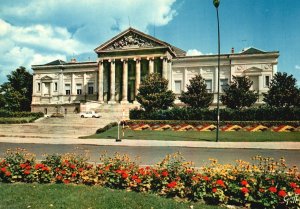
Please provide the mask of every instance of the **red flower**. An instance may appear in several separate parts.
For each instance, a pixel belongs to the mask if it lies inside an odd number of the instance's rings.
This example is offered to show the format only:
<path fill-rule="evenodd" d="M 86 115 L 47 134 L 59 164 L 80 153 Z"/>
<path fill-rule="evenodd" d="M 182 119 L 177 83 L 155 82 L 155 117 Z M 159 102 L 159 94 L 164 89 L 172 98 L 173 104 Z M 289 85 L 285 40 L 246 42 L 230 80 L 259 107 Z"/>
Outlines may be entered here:
<path fill-rule="evenodd" d="M 295 194 L 300 194 L 300 189 L 299 188 L 294 190 Z"/>
<path fill-rule="evenodd" d="M 99 170 L 98 172 L 99 174 L 103 174 L 103 170 Z"/>
<path fill-rule="evenodd" d="M 133 175 L 132 178 L 132 180 L 134 180 L 138 179 L 138 176 L 137 175 Z"/>
<path fill-rule="evenodd" d="M 31 168 L 31 166 L 29 165 L 28 166 L 27 165 L 25 169 L 27 170 L 30 170 Z"/>
<path fill-rule="evenodd" d="M 270 187 L 268 190 L 273 193 L 276 193 L 277 192 L 277 188 L 275 187 Z"/>
<path fill-rule="evenodd" d="M 49 167 L 46 166 L 41 169 L 44 171 L 49 171 L 50 170 Z"/>
<path fill-rule="evenodd" d="M 25 175 L 29 175 L 30 174 L 30 170 L 25 170 L 24 173 Z"/>
<path fill-rule="evenodd" d="M 76 167 L 76 165 L 74 164 L 70 164 L 70 166 L 68 166 L 72 169 L 75 169 Z"/>
<path fill-rule="evenodd" d="M 245 180 L 241 181 L 241 183 L 242 186 L 247 186 L 248 184 L 249 183 Z"/>
<path fill-rule="evenodd" d="M 245 187 L 242 187 L 241 190 L 241 192 L 245 194 L 249 193 L 249 189 Z"/>
<path fill-rule="evenodd" d="M 262 188 L 259 188 L 259 192 L 264 193 L 266 191 Z"/>
<path fill-rule="evenodd" d="M 141 178 L 140 180 L 139 178 L 135 180 L 137 183 L 141 183 Z"/>
<path fill-rule="evenodd" d="M 11 172 L 8 171 L 4 174 L 8 177 L 11 176 Z"/>
<path fill-rule="evenodd" d="M 121 174 L 124 172 L 121 170 L 116 170 L 116 173 Z"/>
<path fill-rule="evenodd" d="M 83 168 L 79 168 L 78 171 L 81 172 L 84 170 Z"/>
<path fill-rule="evenodd" d="M 122 178 L 125 179 L 129 176 L 128 175 L 125 171 L 122 175 Z"/>
<path fill-rule="evenodd" d="M 290 185 L 291 188 L 297 188 L 297 184 L 293 182 L 291 182 Z"/>
<path fill-rule="evenodd" d="M 210 178 L 206 176 L 205 176 L 202 178 L 206 181 L 210 181 Z"/>
<path fill-rule="evenodd" d="M 281 189 L 278 193 L 278 196 L 283 197 L 285 197 L 287 195 L 286 191 L 282 190 Z"/>
<path fill-rule="evenodd" d="M 217 192 L 217 188 L 212 188 L 212 192 L 215 193 Z"/>
<path fill-rule="evenodd" d="M 36 170 L 44 167 L 44 164 L 36 164 L 35 167 Z"/>
<path fill-rule="evenodd" d="M 65 179 L 64 182 L 65 184 L 69 184 L 71 182 L 67 179 Z"/>
<path fill-rule="evenodd" d="M 167 171 L 163 171 L 162 174 L 162 176 L 166 177 L 167 175 L 168 177 L 168 172 Z"/>
<path fill-rule="evenodd" d="M 220 179 L 216 181 L 216 184 L 220 186 L 225 187 L 224 181 Z"/>
<path fill-rule="evenodd" d="M 20 166 L 23 170 L 27 165 L 28 164 L 25 164 L 21 163 Z"/>
<path fill-rule="evenodd" d="M 178 184 L 174 181 L 173 181 L 168 184 L 167 185 L 168 188 L 173 188 Z"/>
<path fill-rule="evenodd" d="M 77 174 L 76 173 L 72 173 L 71 175 L 72 177 L 76 177 Z"/>
<path fill-rule="evenodd" d="M 1 170 L 4 174 L 7 170 L 6 169 L 6 167 L 3 167 L 2 169 L 1 167 Z"/>
<path fill-rule="evenodd" d="M 59 176 L 56 177 L 57 180 L 61 180 L 63 177 L 59 175 Z"/>
<path fill-rule="evenodd" d="M 65 175 L 66 173 L 65 169 L 64 171 L 63 169 L 61 172 L 62 175 Z"/>
<path fill-rule="evenodd" d="M 61 169 L 58 168 L 56 168 L 55 171 L 57 172 Z"/>

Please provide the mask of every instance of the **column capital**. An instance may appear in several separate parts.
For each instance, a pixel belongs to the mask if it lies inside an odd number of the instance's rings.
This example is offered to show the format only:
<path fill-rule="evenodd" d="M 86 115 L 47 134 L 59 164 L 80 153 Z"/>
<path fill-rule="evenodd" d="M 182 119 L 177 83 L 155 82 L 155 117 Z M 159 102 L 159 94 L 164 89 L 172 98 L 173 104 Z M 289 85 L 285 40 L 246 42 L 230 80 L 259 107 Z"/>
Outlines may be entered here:
<path fill-rule="evenodd" d="M 127 63 L 128 61 L 128 59 L 127 58 L 123 58 L 122 57 L 121 62 Z"/>
<path fill-rule="evenodd" d="M 147 60 L 152 61 L 154 60 L 154 57 L 147 57 Z"/>
<path fill-rule="evenodd" d="M 104 60 L 102 59 L 98 61 L 98 64 L 103 64 L 104 62 Z"/>
<path fill-rule="evenodd" d="M 108 59 L 108 63 L 109 62 L 114 64 L 115 63 L 115 59 Z"/>
<path fill-rule="evenodd" d="M 134 59 L 132 59 L 138 63 L 140 62 L 141 58 L 139 57 L 134 57 Z"/>

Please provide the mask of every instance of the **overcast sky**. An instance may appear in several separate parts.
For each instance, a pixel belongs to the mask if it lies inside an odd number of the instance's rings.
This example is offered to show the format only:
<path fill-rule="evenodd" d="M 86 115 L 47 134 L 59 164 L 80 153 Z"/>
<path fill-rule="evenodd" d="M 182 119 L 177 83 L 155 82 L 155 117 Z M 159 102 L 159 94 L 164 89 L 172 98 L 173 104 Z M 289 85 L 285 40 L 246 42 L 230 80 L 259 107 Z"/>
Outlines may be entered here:
<path fill-rule="evenodd" d="M 0 83 L 4 82 L 8 73 L 20 66 L 25 66 L 28 70 L 32 64 L 43 64 L 58 59 L 69 61 L 73 56 L 79 60 L 84 61 L 97 59 L 93 49 L 130 26 L 185 50 L 190 54 L 213 54 L 217 53 L 216 12 L 211 0 L 62 0 L 0 0 Z M 300 1 L 290 0 L 221 0 L 219 11 L 220 15 L 221 43 L 221 53 L 229 53 L 232 46 L 239 53 L 243 48 L 252 46 L 265 51 L 280 51 L 278 70 L 293 74 L 300 83 Z"/>

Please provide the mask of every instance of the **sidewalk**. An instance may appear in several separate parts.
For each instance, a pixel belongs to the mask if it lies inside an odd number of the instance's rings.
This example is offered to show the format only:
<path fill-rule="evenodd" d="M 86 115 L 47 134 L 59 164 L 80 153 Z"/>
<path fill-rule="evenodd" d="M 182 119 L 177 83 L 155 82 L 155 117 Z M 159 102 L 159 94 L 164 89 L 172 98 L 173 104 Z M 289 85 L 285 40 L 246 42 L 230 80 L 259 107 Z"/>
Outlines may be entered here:
<path fill-rule="evenodd" d="M 148 140 L 144 140 L 124 139 L 120 142 L 116 142 L 115 139 L 79 139 L 75 137 L 49 137 L 45 138 L 31 137 L 30 136 L 24 137 L 0 137 L 0 142 L 7 143 L 19 143 L 50 144 L 84 144 L 89 145 L 112 146 L 123 146 L 146 147 L 157 147 L 161 146 L 174 147 L 207 148 L 221 148 L 252 149 L 264 149 L 287 150 L 300 150 L 300 142 L 214 142 L 192 141 L 170 141 Z"/>

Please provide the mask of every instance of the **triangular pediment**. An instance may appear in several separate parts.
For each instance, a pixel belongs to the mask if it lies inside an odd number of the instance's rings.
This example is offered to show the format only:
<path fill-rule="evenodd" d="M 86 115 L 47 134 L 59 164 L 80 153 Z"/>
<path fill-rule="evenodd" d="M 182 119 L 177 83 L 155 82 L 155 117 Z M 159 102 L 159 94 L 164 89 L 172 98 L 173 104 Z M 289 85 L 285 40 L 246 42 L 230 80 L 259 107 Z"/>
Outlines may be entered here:
<path fill-rule="evenodd" d="M 51 77 L 46 75 L 47 76 L 42 77 L 41 80 L 52 80 L 52 78 Z"/>
<path fill-rule="evenodd" d="M 258 73 L 263 71 L 263 70 L 257 67 L 252 67 L 247 69 L 243 72 L 246 73 Z"/>
<path fill-rule="evenodd" d="M 250 48 L 244 49 L 244 51 L 240 54 L 261 54 L 265 53 L 265 52 L 259 49 L 252 47 L 248 47 Z"/>
<path fill-rule="evenodd" d="M 105 51 L 124 50 L 133 49 L 149 48 L 160 47 L 167 47 L 169 46 L 165 43 L 155 38 L 136 30 L 132 28 L 130 28 L 116 36 L 110 40 L 106 42 L 94 50 L 97 52 L 101 51 Z"/>

